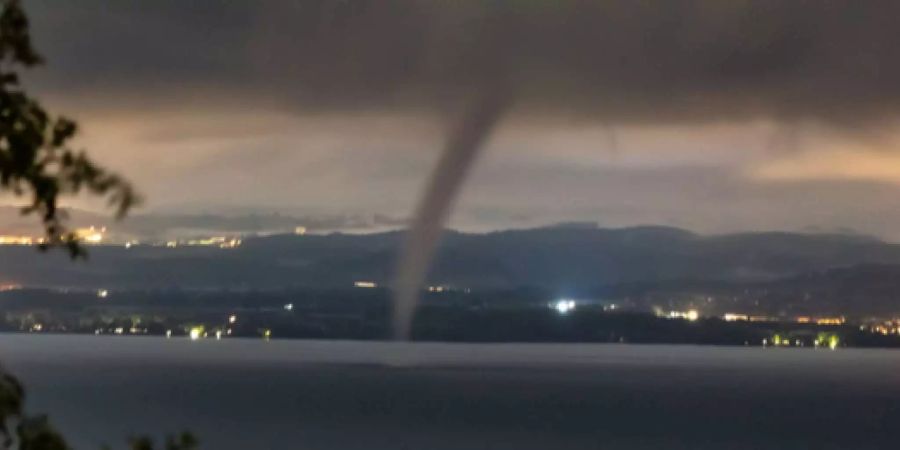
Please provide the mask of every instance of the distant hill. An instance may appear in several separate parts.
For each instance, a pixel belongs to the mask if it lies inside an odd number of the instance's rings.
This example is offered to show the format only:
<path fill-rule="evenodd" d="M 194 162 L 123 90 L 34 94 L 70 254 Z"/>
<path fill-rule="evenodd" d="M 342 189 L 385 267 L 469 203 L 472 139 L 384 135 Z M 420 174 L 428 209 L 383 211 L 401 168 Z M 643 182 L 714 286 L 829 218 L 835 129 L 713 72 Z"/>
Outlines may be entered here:
<path fill-rule="evenodd" d="M 605 229 L 578 225 L 474 234 L 447 232 L 430 276 L 431 283 L 473 288 L 530 286 L 554 289 L 582 289 L 620 283 L 695 280 L 730 282 L 765 282 L 861 264 L 900 264 L 900 246 L 857 235 L 787 233 L 751 233 L 711 236 L 703 236 L 675 228 L 649 226 L 615 229 Z M 369 280 L 384 284 L 389 282 L 402 231 L 374 234 L 278 235 L 248 239 L 237 249 L 186 247 L 171 248 L 138 246 L 127 249 L 120 246 L 90 247 L 90 261 L 72 263 L 60 253 L 41 255 L 27 247 L 0 247 L 0 281 L 43 286 L 100 287 L 272 288 L 294 286 L 347 286 L 358 280 Z"/>
<path fill-rule="evenodd" d="M 777 302 L 791 301 L 797 303 L 797 308 L 802 308 L 804 302 L 810 303 L 805 307 L 809 310 L 878 315 L 900 315 L 900 265 L 864 264 L 856 266 L 832 269 L 807 274 L 773 282 L 767 284 L 768 296 Z"/>

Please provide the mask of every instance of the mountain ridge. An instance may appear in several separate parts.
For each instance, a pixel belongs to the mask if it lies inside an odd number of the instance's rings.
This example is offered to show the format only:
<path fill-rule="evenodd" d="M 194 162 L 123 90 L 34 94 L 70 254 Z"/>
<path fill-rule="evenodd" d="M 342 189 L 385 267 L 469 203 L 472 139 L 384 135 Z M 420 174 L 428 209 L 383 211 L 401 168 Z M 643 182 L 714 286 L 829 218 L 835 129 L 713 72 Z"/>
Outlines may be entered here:
<path fill-rule="evenodd" d="M 900 245 L 855 235 L 817 234 L 780 232 L 746 233 L 706 236 L 672 227 L 643 226 L 610 229 L 551 227 L 478 233 L 446 232 L 429 276 L 429 283 L 471 288 L 500 288 L 531 286 L 555 289 L 580 289 L 619 283 L 693 279 L 736 282 L 769 281 L 833 268 L 867 264 L 900 264 Z M 25 285 L 111 287 L 273 288 L 283 286 L 351 286 L 354 281 L 365 280 L 384 285 L 391 281 L 393 267 L 405 230 L 366 234 L 333 233 L 300 235 L 286 234 L 247 238 L 239 248 L 131 246 L 91 246 L 89 261 L 73 263 L 61 255 L 41 255 L 29 247 L 0 247 L 0 281 Z"/>

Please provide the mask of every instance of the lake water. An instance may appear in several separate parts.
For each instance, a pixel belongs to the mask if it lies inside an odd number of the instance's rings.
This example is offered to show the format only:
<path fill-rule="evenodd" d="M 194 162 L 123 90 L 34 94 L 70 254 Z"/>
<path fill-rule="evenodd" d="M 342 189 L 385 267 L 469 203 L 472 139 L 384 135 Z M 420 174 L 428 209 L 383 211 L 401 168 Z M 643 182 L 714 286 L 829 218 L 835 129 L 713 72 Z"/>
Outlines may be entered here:
<path fill-rule="evenodd" d="M 205 449 L 661 449 L 896 449 L 900 440 L 900 352 L 889 350 L 834 350 L 575 344 L 447 344 L 310 341 L 215 340 L 195 341 L 165 338 L 0 334 L 0 361 L 27 384 L 31 412 L 46 412 L 79 449 L 94 449 L 106 441 L 121 449 L 124 437 L 136 433 L 157 434 L 189 428 L 199 436 Z"/>

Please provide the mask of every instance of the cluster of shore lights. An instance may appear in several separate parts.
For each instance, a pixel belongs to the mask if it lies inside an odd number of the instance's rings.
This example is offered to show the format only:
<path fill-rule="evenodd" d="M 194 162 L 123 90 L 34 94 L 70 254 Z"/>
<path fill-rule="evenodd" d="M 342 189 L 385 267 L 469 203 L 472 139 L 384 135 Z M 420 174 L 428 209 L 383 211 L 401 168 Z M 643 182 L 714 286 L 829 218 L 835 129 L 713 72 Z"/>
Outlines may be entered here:
<path fill-rule="evenodd" d="M 782 337 L 778 334 L 776 334 L 770 339 L 772 340 L 766 338 L 762 339 L 762 346 L 767 347 L 771 346 L 776 347 L 802 347 L 806 346 L 802 340 L 796 339 L 792 342 L 790 338 Z M 835 334 L 819 333 L 813 341 L 813 347 L 817 348 L 824 347 L 834 350 L 840 345 L 840 338 Z"/>
<path fill-rule="evenodd" d="M 210 337 L 208 333 L 203 326 L 196 326 L 188 329 L 188 337 L 192 340 L 197 340 Z M 233 331 L 229 328 L 224 331 L 220 329 L 217 329 L 212 333 L 216 340 L 220 340 L 225 336 L 231 336 Z M 267 329 L 262 332 L 264 339 L 269 339 L 271 336 L 271 331 Z M 169 338 L 173 335 L 171 330 L 166 330 L 166 337 Z"/>
<path fill-rule="evenodd" d="M 104 235 L 107 231 L 106 227 L 99 227 L 91 226 L 87 228 L 79 228 L 74 231 L 77 238 L 82 241 L 89 244 L 100 244 L 104 239 Z"/>
<path fill-rule="evenodd" d="M 78 228 L 73 231 L 75 237 L 83 243 L 88 244 L 100 244 L 104 240 L 104 236 L 107 230 L 106 227 L 101 227 L 89 226 L 91 227 Z M 19 245 L 26 246 L 43 244 L 47 242 L 46 237 L 35 237 L 24 235 L 0 235 L 0 245 Z"/>
<path fill-rule="evenodd" d="M 225 249 L 231 249 L 239 247 L 242 243 L 242 240 L 236 237 L 215 236 L 207 238 L 186 240 L 171 240 L 166 242 L 165 245 L 168 248 L 176 248 L 180 246 L 186 246 L 195 247 L 199 246 L 204 247 L 217 247 Z M 125 247 L 131 247 L 127 243 Z"/>
<path fill-rule="evenodd" d="M 817 325 L 842 325 L 846 323 L 846 318 L 842 316 L 838 317 L 817 317 L 801 316 L 796 318 L 796 323 L 814 323 Z"/>
<path fill-rule="evenodd" d="M 0 238 L 0 245 L 30 245 L 39 244 L 45 242 L 45 238 L 35 238 L 28 236 L 2 235 Z"/>
<path fill-rule="evenodd" d="M 693 309 L 686 311 L 670 311 L 667 316 L 668 318 L 673 319 L 682 319 L 690 321 L 695 321 L 699 319 L 699 312 Z"/>
<path fill-rule="evenodd" d="M 203 325 L 190 327 L 187 334 L 190 340 L 197 340 L 210 337 L 210 334 Z M 232 327 L 225 327 L 224 331 L 218 328 L 212 332 L 216 340 L 220 340 L 225 336 L 231 336 L 233 332 Z M 263 339 L 268 340 L 272 337 L 272 332 L 270 328 L 259 329 L 258 331 Z M 236 324 L 238 319 L 236 314 L 230 314 L 227 318 L 227 323 L 231 325 Z M 289 311 L 293 309 L 293 304 L 287 304 L 284 309 Z M 172 337 L 172 331 L 167 329 L 166 337 Z"/>

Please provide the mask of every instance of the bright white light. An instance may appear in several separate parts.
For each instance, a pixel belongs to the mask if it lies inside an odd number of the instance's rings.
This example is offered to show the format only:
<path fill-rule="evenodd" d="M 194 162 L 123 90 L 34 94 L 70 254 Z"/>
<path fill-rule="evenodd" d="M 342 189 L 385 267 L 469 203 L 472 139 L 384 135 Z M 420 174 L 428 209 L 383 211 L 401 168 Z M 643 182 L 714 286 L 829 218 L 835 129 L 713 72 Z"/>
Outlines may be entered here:
<path fill-rule="evenodd" d="M 229 316 L 228 321 L 231 325 L 232 324 L 236 323 L 237 319 L 237 316 L 233 314 Z"/>
<path fill-rule="evenodd" d="M 550 306 L 561 314 L 566 314 L 571 311 L 575 309 L 576 305 L 575 301 L 571 300 L 563 299 L 558 301 L 554 304 Z"/>
<path fill-rule="evenodd" d="M 167 330 L 166 333 L 166 338 L 171 338 L 172 334 L 172 330 Z"/>
<path fill-rule="evenodd" d="M 694 321 L 698 320 L 699 316 L 699 314 L 697 310 L 691 310 L 686 313 L 685 318 L 690 321 Z"/>
<path fill-rule="evenodd" d="M 104 289 L 99 289 L 97 292 L 97 296 L 100 298 L 107 298 L 109 293 L 108 290 Z"/>
<path fill-rule="evenodd" d="M 217 330 L 215 334 L 217 340 L 221 339 L 222 335 L 222 331 L 221 330 Z"/>
<path fill-rule="evenodd" d="M 292 303 L 289 303 L 284 305 L 284 309 L 287 311 L 292 311 L 294 306 Z"/>
<path fill-rule="evenodd" d="M 201 337 L 202 329 L 198 327 L 195 327 L 190 330 L 189 336 L 191 340 L 197 340 Z"/>

